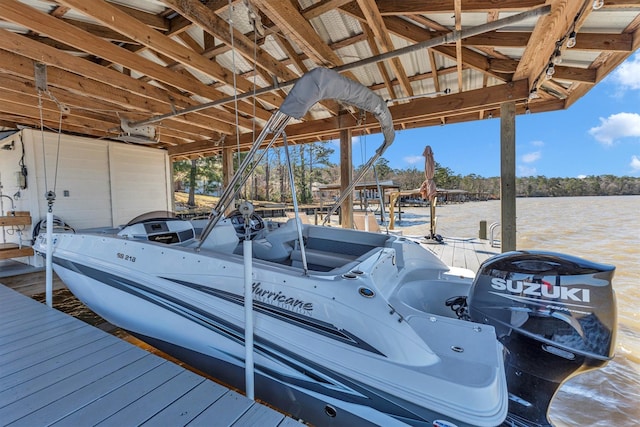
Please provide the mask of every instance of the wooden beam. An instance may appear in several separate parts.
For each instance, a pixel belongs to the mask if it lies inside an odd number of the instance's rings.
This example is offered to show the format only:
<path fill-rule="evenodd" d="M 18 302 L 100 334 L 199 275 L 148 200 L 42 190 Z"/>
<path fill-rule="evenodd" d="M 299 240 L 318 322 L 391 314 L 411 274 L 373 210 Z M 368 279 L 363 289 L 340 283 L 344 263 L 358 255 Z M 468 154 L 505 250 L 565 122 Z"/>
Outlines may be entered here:
<path fill-rule="evenodd" d="M 576 44 L 571 50 L 589 50 L 604 51 L 627 52 L 631 52 L 634 50 L 633 45 L 633 35 L 628 33 L 618 34 L 611 34 L 589 33 L 580 32 L 576 40 Z"/>
<path fill-rule="evenodd" d="M 302 11 L 303 16 L 308 20 L 319 17 L 323 14 L 338 8 L 354 0 L 322 0 L 317 3 Z"/>
<path fill-rule="evenodd" d="M 380 47 L 383 52 L 389 52 L 395 49 L 384 21 L 378 10 L 377 6 L 374 0 L 357 0 L 358 4 L 367 24 L 381 45 Z M 407 97 L 413 96 L 414 93 L 404 68 L 398 57 L 390 59 L 389 64 L 400 84 L 400 86 Z"/>
<path fill-rule="evenodd" d="M 241 78 L 234 79 L 231 71 L 197 54 L 183 45 L 166 36 L 151 29 L 141 22 L 122 12 L 117 8 L 102 0 L 58 0 L 63 4 L 97 20 L 106 26 L 125 35 L 143 45 L 208 76 L 232 86 L 236 85 L 241 92 L 250 92 L 253 88 L 252 83 Z M 206 88 L 213 96 L 203 95 L 203 89 L 187 89 L 180 87 L 182 89 L 205 96 L 213 100 L 223 98 L 223 94 L 211 88 Z M 280 97 L 273 94 L 268 94 L 260 97 L 260 99 L 277 107 L 283 101 Z M 185 85 L 183 79 L 179 77 L 175 78 L 166 83 L 174 86 L 179 83 L 181 87 Z M 193 79 L 191 84 L 199 87 L 204 86 Z M 149 71 L 141 71 L 146 75 Z M 91 46 L 83 50 L 90 50 Z M 158 74 L 156 69 L 153 74 Z"/>
<path fill-rule="evenodd" d="M 455 12 L 451 0 L 377 0 L 378 7 L 382 15 L 403 15 L 443 13 Z M 545 4 L 545 0 L 502 0 L 498 1 L 492 0 L 462 0 L 461 5 L 462 9 L 466 12 L 488 12 L 497 8 L 503 11 L 521 11 L 540 6 Z"/>
<path fill-rule="evenodd" d="M 618 51 L 627 52 L 632 50 L 633 38 L 628 34 L 581 33 L 580 32 L 576 45 L 572 50 Z M 488 47 L 527 47 L 532 33 L 524 32 L 496 31 L 492 31 L 483 34 L 469 37 L 463 40 L 463 46 Z"/>
<path fill-rule="evenodd" d="M 261 10 L 270 20 L 274 22 L 284 35 L 296 44 L 301 50 L 305 51 L 316 64 L 329 67 L 341 65 L 342 61 L 339 58 L 327 45 L 325 41 L 321 39 L 311 25 L 294 6 L 290 1 L 274 0 L 253 0 L 253 4 Z"/>
<path fill-rule="evenodd" d="M 461 111 L 499 104 L 507 100 L 514 100 L 514 101 L 527 99 L 528 95 L 527 80 L 520 80 L 500 85 L 432 98 L 428 98 L 415 100 L 408 105 L 400 105 L 389 107 L 394 120 L 403 121 L 407 121 L 416 120 L 420 118 L 449 114 L 457 111 Z"/>
<path fill-rule="evenodd" d="M 60 52 L 54 49 L 32 41 L 23 36 L 4 30 L 0 28 L 0 49 L 11 51 L 36 61 L 80 75 L 119 89 L 128 90 L 147 98 L 162 100 L 171 106 L 174 98 L 166 92 L 152 85 L 146 84 L 116 71 L 107 69 L 84 59 Z"/>
<path fill-rule="evenodd" d="M 88 115 L 98 113 L 94 117 L 100 119 L 107 117 L 111 127 L 119 123 L 121 117 L 126 117 L 132 120 L 138 120 L 147 117 L 149 113 L 129 112 L 110 102 L 92 99 L 83 94 L 74 94 L 69 91 L 56 88 L 49 85 L 49 91 L 59 102 L 75 112 L 84 112 Z M 33 80 L 27 80 L 7 74 L 0 74 L 0 87 L 9 92 L 13 92 L 21 96 L 26 100 L 30 100 L 33 105 L 37 105 L 37 91 Z M 186 139 L 198 139 L 204 132 L 211 133 L 210 129 L 206 130 L 198 126 L 189 123 L 174 121 L 168 121 L 162 125 L 164 129 L 162 133 L 164 134 Z"/>
<path fill-rule="evenodd" d="M 95 36 L 107 40 L 118 43 L 125 43 L 132 44 L 136 42 L 127 37 L 117 32 L 103 26 L 96 24 L 80 21 L 74 19 L 66 18 L 59 19 L 60 20 L 75 27 Z"/>
<path fill-rule="evenodd" d="M 122 65 L 182 90 L 216 99 L 225 98 L 224 94 L 199 82 L 194 79 L 190 79 L 178 73 L 168 70 L 164 67 L 92 35 L 64 22 L 38 11 L 15 0 L 0 0 L 0 17 L 19 24 L 39 33 L 45 33 L 55 39 L 71 45 L 81 50 Z M 114 8 L 115 13 L 118 13 L 118 9 Z M 145 28 L 144 24 L 137 23 Z M 186 49 L 184 46 L 180 45 L 182 49 Z"/>
<path fill-rule="evenodd" d="M 388 92 L 391 99 L 394 99 L 398 97 L 396 94 L 391 78 L 388 73 L 384 63 L 378 62 L 376 65 L 383 79 L 385 87 L 386 87 Z M 380 50 L 378 48 L 377 43 L 373 34 L 369 27 L 365 26 L 364 25 L 363 30 L 366 35 L 369 46 L 373 55 L 376 56 L 380 54 Z"/>
<path fill-rule="evenodd" d="M 432 32 L 401 18 L 392 16 L 386 16 L 383 18 L 386 27 L 389 32 L 397 36 L 414 43 L 425 41 L 437 37 L 436 33 Z M 491 70 L 488 58 L 481 54 L 476 52 L 471 49 L 462 47 L 462 61 L 464 65 L 488 75 L 501 81 L 509 81 L 510 79 L 499 73 L 496 73 Z M 365 17 L 355 3 L 350 3 L 341 7 L 340 11 L 345 13 L 362 22 L 366 22 Z M 433 47 L 433 51 L 443 55 L 457 62 L 456 47 L 448 46 Z"/>
<path fill-rule="evenodd" d="M 538 22 L 533 31 L 528 44 L 521 58 L 517 69 L 513 77 L 514 81 L 525 78 L 533 85 L 539 84 L 538 78 L 543 73 L 555 50 L 557 40 L 563 39 L 565 35 L 569 33 L 575 18 L 583 4 L 583 1 L 571 0 L 549 0 L 551 7 L 551 12 L 548 14 L 539 18 Z"/>
<path fill-rule="evenodd" d="M 352 159 L 352 137 L 350 129 L 344 129 L 340 131 L 340 189 L 341 193 L 345 191 L 352 181 L 353 166 Z M 353 228 L 353 197 L 347 197 L 341 205 L 340 219 L 341 217 L 341 227 L 350 229 Z"/>
<path fill-rule="evenodd" d="M 597 73 L 595 69 L 587 69 L 574 67 L 560 66 L 555 66 L 554 80 L 564 80 L 574 82 L 586 83 L 595 84 L 597 81 Z"/>
<path fill-rule="evenodd" d="M 501 150 L 501 183 L 500 187 L 501 209 L 501 252 L 516 251 L 516 164 L 515 160 L 516 146 L 515 109 L 515 102 L 509 101 L 502 104 L 500 110 L 500 120 L 501 126 L 500 130 Z"/>
<path fill-rule="evenodd" d="M 133 79 L 121 75 L 120 86 L 116 87 L 54 67 L 47 67 L 47 82 L 50 89 L 57 88 L 84 97 L 88 100 L 95 100 L 107 102 L 114 106 L 110 110 L 130 111 L 144 113 L 148 115 L 160 114 L 169 110 L 173 107 L 182 108 L 197 104 L 188 97 L 174 96 L 171 101 L 169 94 L 149 84 L 146 96 L 141 91 L 140 83 Z M 224 133 L 235 133 L 236 129 L 230 126 L 235 120 L 234 115 L 215 109 L 211 109 L 197 113 L 189 114 L 172 119 L 209 132 L 216 130 L 224 130 Z M 34 82 L 34 61 L 10 52 L 0 50 L 0 72 L 19 77 Z M 135 82 L 136 86 L 124 84 L 125 79 Z M 246 123 L 247 130 L 251 128 L 250 123 Z M 220 120 L 221 115 L 225 117 L 224 121 Z M 112 71 L 117 76 L 118 72 Z"/>
<path fill-rule="evenodd" d="M 501 103 L 511 100 L 516 101 L 523 101 L 528 98 L 528 83 L 525 79 L 511 83 L 433 98 L 417 99 L 408 104 L 400 104 L 389 108 L 395 124 L 436 119 L 447 115 L 458 114 L 490 108 L 498 108 Z M 369 116 L 363 123 L 351 114 L 344 114 L 337 117 L 316 120 L 287 126 L 287 134 L 289 139 L 316 137 L 322 137 L 329 134 L 335 135 L 337 130 L 344 129 L 377 131 L 379 127 L 376 120 Z M 242 143 L 249 142 L 247 135 L 240 138 Z M 231 144 L 235 142 L 228 142 L 224 144 Z"/>
<path fill-rule="evenodd" d="M 255 46 L 252 40 L 236 29 L 232 28 L 232 35 L 229 23 L 220 18 L 209 8 L 195 0 L 163 0 L 163 2 L 211 35 L 219 39 L 228 46 L 233 46 L 239 54 L 243 56 L 250 64 L 254 62 L 270 74 L 277 76 L 285 81 L 293 80 L 298 77 L 259 46 Z"/>

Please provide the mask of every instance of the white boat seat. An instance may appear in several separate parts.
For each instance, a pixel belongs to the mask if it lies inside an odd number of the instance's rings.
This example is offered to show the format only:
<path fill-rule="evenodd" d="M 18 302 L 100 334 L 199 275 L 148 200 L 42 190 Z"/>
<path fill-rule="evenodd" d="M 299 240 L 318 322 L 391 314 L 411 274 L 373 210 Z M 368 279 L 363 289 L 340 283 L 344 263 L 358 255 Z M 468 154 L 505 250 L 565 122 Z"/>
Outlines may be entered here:
<path fill-rule="evenodd" d="M 288 259 L 298 238 L 297 228 L 295 223 L 295 219 L 291 219 L 275 230 L 267 232 L 263 238 L 258 238 L 253 240 L 252 245 L 253 255 L 257 258 L 269 261 L 278 262 L 282 262 Z"/>
<path fill-rule="evenodd" d="M 227 253 L 233 253 L 239 242 L 235 229 L 232 224 L 227 218 L 217 223 L 216 225 L 208 236 L 206 240 L 202 243 L 201 248 Z"/>

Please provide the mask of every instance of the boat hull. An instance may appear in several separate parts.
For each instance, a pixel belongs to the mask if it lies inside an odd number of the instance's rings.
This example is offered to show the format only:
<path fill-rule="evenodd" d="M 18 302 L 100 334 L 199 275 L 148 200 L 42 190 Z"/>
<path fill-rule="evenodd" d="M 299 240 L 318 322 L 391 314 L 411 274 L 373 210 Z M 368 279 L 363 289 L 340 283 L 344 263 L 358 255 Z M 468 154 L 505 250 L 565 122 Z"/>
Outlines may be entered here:
<path fill-rule="evenodd" d="M 254 269 L 255 363 L 255 396 L 293 416 L 316 425 L 431 425 L 436 419 L 457 427 L 499 425 L 506 416 L 507 395 L 501 350 L 491 327 L 485 326 L 483 332 L 476 332 L 472 323 L 432 315 L 427 318 L 412 307 L 404 307 L 406 319 L 379 296 L 372 298 L 364 295 L 363 288 L 379 291 L 368 275 L 329 274 L 302 275 L 300 269 L 257 262 Z M 244 313 L 242 293 L 242 257 L 237 255 L 212 254 L 158 244 L 97 235 L 57 235 L 53 259 L 56 272 L 74 294 L 100 316 L 165 352 L 237 389 L 244 390 Z M 446 360 L 441 353 L 430 349 L 420 334 L 442 342 L 442 352 L 452 353 L 445 341 L 453 336 L 467 335 L 479 345 L 469 345 L 467 352 Z M 359 265 L 375 271 L 384 283 L 391 276 L 384 270 L 395 271 L 396 252 L 386 249 L 365 259 Z M 352 308 L 350 313 L 335 312 L 335 305 Z M 439 337 L 435 326 L 456 332 L 443 332 Z M 404 254 L 405 263 L 414 262 L 408 254 Z M 353 311 L 363 302 L 366 309 Z"/>

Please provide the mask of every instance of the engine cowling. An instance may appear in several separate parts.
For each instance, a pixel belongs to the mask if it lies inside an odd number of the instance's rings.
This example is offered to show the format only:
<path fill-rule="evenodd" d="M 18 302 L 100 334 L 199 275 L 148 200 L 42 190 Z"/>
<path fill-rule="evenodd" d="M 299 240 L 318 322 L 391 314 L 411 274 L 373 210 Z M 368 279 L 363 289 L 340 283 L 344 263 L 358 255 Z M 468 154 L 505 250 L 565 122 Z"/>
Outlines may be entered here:
<path fill-rule="evenodd" d="M 591 262 L 575 257 L 551 252 L 533 251 L 514 251 L 497 256 L 485 262 L 481 267 L 472 286 L 468 301 L 468 309 L 472 321 L 494 325 L 498 338 L 505 347 L 505 366 L 510 397 L 508 421 L 513 425 L 551 425 L 547 418 L 548 408 L 558 388 L 570 377 L 605 365 L 613 356 L 616 332 L 616 305 L 612 282 L 616 267 Z"/>

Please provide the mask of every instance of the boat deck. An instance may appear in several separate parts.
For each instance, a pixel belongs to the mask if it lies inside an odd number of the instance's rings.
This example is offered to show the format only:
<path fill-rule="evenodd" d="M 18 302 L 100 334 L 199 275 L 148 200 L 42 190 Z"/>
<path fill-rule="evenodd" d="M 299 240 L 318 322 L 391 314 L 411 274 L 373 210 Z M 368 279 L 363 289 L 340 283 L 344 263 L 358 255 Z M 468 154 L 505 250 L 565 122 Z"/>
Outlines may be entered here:
<path fill-rule="evenodd" d="M 276 426 L 292 426 L 300 423 L 201 376 L 59 311 L 51 309 L 22 294 L 0 285 L 0 405 L 0 419 L 3 425 L 20 426 L 47 425 L 157 425 Z"/>

